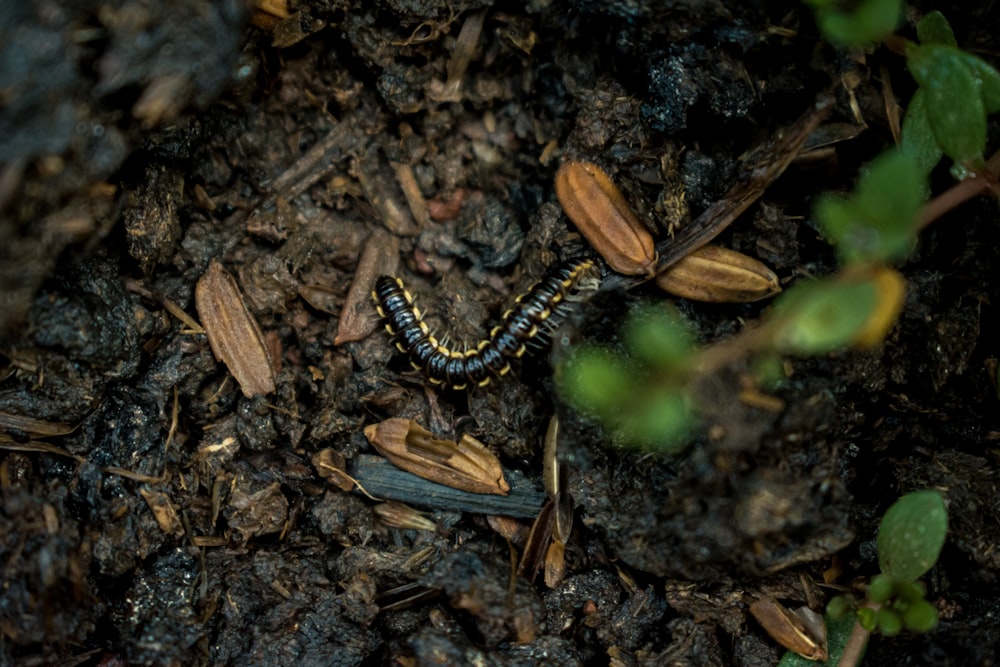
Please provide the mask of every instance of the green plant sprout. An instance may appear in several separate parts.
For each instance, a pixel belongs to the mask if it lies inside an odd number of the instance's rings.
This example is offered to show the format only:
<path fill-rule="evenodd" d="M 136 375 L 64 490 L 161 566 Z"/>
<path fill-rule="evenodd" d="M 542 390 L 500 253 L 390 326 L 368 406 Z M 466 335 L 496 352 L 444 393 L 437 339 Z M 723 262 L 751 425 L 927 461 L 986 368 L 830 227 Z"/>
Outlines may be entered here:
<path fill-rule="evenodd" d="M 624 326 L 625 340 L 623 352 L 616 352 L 594 345 L 585 345 L 572 351 L 568 360 L 559 367 L 556 378 L 561 393 L 576 409 L 601 421 L 620 444 L 670 451 L 682 444 L 693 426 L 691 403 L 683 385 L 687 364 L 693 353 L 694 339 L 689 326 L 680 316 L 663 307 L 648 306 L 634 311 Z"/>
<path fill-rule="evenodd" d="M 920 633 L 929 632 L 937 626 L 938 616 L 935 607 L 925 599 L 926 589 L 918 580 L 936 563 L 947 534 L 947 511 L 941 494 L 933 489 L 908 494 L 897 500 L 883 516 L 878 533 L 878 555 L 881 572 L 869 581 L 866 599 L 860 602 L 854 597 L 845 595 L 832 598 L 828 604 L 824 619 L 827 627 L 828 659 L 823 663 L 809 660 L 789 651 L 780 660 L 779 667 L 851 666 L 860 663 L 870 635 L 875 632 L 892 637 L 904 630 Z"/>
<path fill-rule="evenodd" d="M 689 388 L 691 377 L 752 356 L 823 355 L 850 348 L 868 348 L 881 342 L 893 325 L 905 301 L 905 279 L 890 264 L 905 259 L 916 245 L 920 230 L 959 204 L 981 194 L 1000 194 L 996 174 L 1000 173 L 1000 151 L 984 162 L 987 114 L 1000 110 L 1000 73 L 984 61 L 958 48 L 950 25 L 940 12 L 929 13 L 917 23 L 918 44 L 891 34 L 903 14 L 901 0 L 863 0 L 848 11 L 836 0 L 807 0 L 816 10 L 819 27 L 833 44 L 855 48 L 881 39 L 907 58 L 908 67 L 919 86 L 904 116 L 900 146 L 874 159 L 862 171 L 851 195 L 823 195 L 816 200 L 815 219 L 836 251 L 843 268 L 823 279 L 799 282 L 778 297 L 756 326 L 726 340 L 701 349 L 693 346 L 689 327 L 675 315 L 640 315 L 624 328 L 625 350 L 613 351 L 587 345 L 570 354 L 557 371 L 559 392 L 569 404 L 601 421 L 617 441 L 673 452 L 693 429 L 697 407 Z M 928 176 L 945 154 L 953 160 L 952 174 L 963 180 L 929 201 Z"/>
<path fill-rule="evenodd" d="M 854 627 L 848 640 L 842 647 L 835 646 L 831 638 L 829 665 L 854 665 L 859 663 L 870 634 L 875 632 L 887 636 L 894 636 L 905 630 L 920 633 L 929 632 L 938 625 L 937 609 L 926 598 L 926 587 L 918 579 L 927 573 L 937 561 L 946 538 L 948 523 L 947 510 L 942 495 L 933 489 L 909 493 L 897 500 L 885 513 L 880 524 L 877 541 L 878 559 L 881 572 L 869 581 L 866 598 L 860 602 L 852 596 L 844 595 L 832 598 L 827 605 L 826 616 L 829 627 L 849 619 Z M 784 667 L 817 664 L 809 661 L 796 662 L 787 656 L 780 664 Z"/>

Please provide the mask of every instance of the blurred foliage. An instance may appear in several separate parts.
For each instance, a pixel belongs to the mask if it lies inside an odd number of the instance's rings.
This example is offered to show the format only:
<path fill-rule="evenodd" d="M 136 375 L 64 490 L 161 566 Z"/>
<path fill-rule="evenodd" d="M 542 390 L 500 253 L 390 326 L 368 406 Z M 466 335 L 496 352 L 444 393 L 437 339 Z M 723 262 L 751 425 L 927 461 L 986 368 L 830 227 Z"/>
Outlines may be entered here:
<path fill-rule="evenodd" d="M 892 33 L 900 23 L 903 15 L 903 0 L 864 0 L 860 2 L 852 3 L 841 0 L 805 0 L 814 10 L 818 26 L 826 39 L 832 43 L 845 47 L 862 47 L 874 44 Z"/>

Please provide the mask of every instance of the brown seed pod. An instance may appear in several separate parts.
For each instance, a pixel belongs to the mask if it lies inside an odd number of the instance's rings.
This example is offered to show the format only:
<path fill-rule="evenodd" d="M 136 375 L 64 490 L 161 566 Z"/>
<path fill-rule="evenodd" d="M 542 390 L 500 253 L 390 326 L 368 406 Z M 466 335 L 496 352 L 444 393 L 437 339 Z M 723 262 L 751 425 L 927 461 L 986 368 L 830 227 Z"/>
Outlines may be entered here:
<path fill-rule="evenodd" d="M 365 435 L 374 447 L 394 465 L 425 479 L 469 492 L 506 495 L 510 490 L 499 461 L 482 443 L 468 435 L 463 435 L 458 442 L 438 438 L 414 421 L 402 418 L 392 418 L 378 424 L 370 425 L 364 429 Z"/>
<path fill-rule="evenodd" d="M 792 612 L 770 596 L 764 596 L 749 606 L 750 612 L 770 636 L 783 647 L 809 660 L 826 661 L 828 657 L 826 628 L 822 617 L 805 606 Z"/>
<path fill-rule="evenodd" d="M 197 311 L 215 358 L 225 364 L 236 380 L 246 397 L 268 394 L 275 390 L 274 373 L 269 352 L 259 325 L 247 308 L 235 279 L 214 259 L 205 273 L 199 280 L 195 289 L 195 302 Z"/>
<path fill-rule="evenodd" d="M 758 260 L 729 249 L 713 245 L 706 245 L 680 260 L 655 278 L 655 282 L 663 290 L 675 296 L 703 302 L 726 303 L 743 303 L 756 301 L 775 295 L 781 291 L 777 277 L 772 270 Z"/>
<path fill-rule="evenodd" d="M 581 233 L 614 271 L 629 275 L 651 275 L 656 266 L 656 254 L 652 237 L 633 211 L 621 192 L 604 171 L 592 163 L 580 161 L 568 161 L 561 166 L 555 177 L 555 189 L 557 197 L 564 211 Z"/>

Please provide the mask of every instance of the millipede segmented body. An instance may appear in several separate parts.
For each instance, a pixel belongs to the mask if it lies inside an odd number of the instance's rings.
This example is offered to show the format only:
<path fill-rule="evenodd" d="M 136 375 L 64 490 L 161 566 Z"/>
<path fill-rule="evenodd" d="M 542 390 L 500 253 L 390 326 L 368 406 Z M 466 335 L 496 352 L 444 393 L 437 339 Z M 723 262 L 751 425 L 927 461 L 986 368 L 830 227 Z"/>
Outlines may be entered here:
<path fill-rule="evenodd" d="M 377 279 L 372 295 L 379 313 L 384 318 L 386 329 L 394 338 L 397 348 L 408 355 L 413 366 L 424 373 L 432 384 L 444 384 L 459 390 L 472 386 L 486 386 L 492 378 L 504 376 L 511 369 L 511 362 L 521 358 L 529 345 L 548 335 L 557 324 L 559 309 L 582 275 L 594 265 L 589 259 L 557 264 L 526 293 L 517 299 L 516 305 L 505 313 L 501 323 L 492 329 L 489 336 L 470 349 L 460 350 L 450 348 L 430 331 L 400 278 L 384 275 Z"/>

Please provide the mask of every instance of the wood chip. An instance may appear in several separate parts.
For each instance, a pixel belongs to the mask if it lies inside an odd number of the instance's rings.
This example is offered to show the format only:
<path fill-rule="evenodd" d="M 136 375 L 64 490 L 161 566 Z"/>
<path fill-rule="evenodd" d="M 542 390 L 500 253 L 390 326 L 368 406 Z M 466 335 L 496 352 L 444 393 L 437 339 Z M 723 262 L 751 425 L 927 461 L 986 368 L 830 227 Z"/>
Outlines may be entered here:
<path fill-rule="evenodd" d="M 245 396 L 250 397 L 272 393 L 275 389 L 274 372 L 267 346 L 258 323 L 246 307 L 242 294 L 234 278 L 214 259 L 205 274 L 199 279 L 195 291 L 196 309 L 207 336 L 215 358 L 225 364 L 238 383 Z"/>
<path fill-rule="evenodd" d="M 334 339 L 334 345 L 363 340 L 373 333 L 378 327 L 379 319 L 378 314 L 372 306 L 370 294 L 378 276 L 384 274 L 396 275 L 399 267 L 399 238 L 378 228 L 366 241 L 340 316 L 337 333 Z"/>

